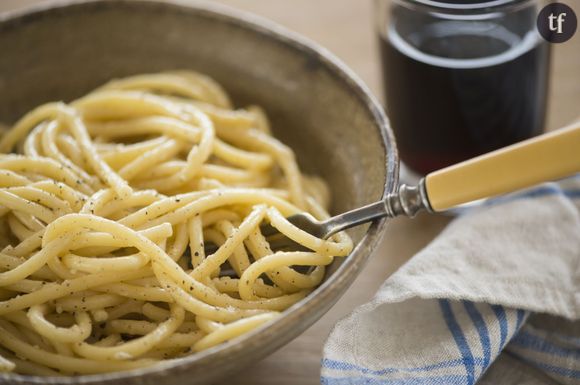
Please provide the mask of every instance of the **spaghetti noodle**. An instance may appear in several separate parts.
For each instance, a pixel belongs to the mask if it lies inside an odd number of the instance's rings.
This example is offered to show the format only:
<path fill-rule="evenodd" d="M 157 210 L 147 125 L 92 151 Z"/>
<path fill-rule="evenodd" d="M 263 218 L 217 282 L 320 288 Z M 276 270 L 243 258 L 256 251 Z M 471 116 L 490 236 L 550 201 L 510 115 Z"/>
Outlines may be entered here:
<path fill-rule="evenodd" d="M 319 218 L 327 216 L 328 192 L 322 180 L 300 174 L 293 152 L 271 135 L 267 117 L 260 108 L 234 109 L 228 96 L 216 82 L 201 74 L 184 71 L 136 76 L 113 81 L 72 103 L 49 103 L 32 110 L 5 133 L 0 140 L 0 251 L 0 371 L 49 376 L 86 374 L 133 369 L 207 349 L 275 320 L 281 312 L 302 299 L 322 281 L 325 267 L 337 256 L 347 256 L 353 247 L 350 238 L 341 232 L 328 241 L 317 238 L 292 225 L 285 217 L 305 210 Z M 261 231 L 266 223 L 304 247 L 299 250 L 276 250 Z M 210 242 L 216 251 L 206 255 Z"/>

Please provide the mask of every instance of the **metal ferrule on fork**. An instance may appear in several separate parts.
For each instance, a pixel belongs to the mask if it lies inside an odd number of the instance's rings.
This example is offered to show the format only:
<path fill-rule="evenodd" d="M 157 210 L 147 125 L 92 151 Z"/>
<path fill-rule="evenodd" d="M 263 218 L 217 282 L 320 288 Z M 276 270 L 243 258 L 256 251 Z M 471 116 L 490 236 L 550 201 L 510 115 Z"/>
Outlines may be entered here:
<path fill-rule="evenodd" d="M 395 192 L 388 195 L 384 201 L 385 208 L 388 217 L 395 217 L 401 215 L 411 217 L 415 216 L 418 212 L 424 209 L 432 213 L 432 210 L 427 195 L 425 185 L 425 180 L 424 178 L 420 181 L 418 186 L 409 186 L 404 184 Z"/>

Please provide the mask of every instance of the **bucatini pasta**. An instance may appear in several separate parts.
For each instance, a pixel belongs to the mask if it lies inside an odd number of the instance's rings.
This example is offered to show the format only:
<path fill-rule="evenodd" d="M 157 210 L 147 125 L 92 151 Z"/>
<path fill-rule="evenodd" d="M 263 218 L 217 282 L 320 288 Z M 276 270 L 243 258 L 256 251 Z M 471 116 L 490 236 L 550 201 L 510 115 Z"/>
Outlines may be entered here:
<path fill-rule="evenodd" d="M 234 110 L 228 96 L 216 82 L 201 74 L 186 71 L 134 76 L 113 81 L 72 103 L 49 103 L 36 108 L 2 134 L 0 148 L 0 370 L 35 375 L 73 375 L 125 370 L 151 365 L 160 360 L 173 359 L 220 344 L 275 319 L 286 309 L 303 298 L 323 280 L 324 268 L 337 256 L 345 256 L 352 250 L 352 241 L 342 232 L 327 240 L 319 239 L 293 226 L 285 217 L 304 211 L 325 218 L 329 195 L 325 184 L 318 178 L 301 175 L 292 150 L 271 136 L 267 117 L 258 106 Z M 266 223 L 303 246 L 301 250 L 276 251 L 260 229 Z M 215 251 L 206 255 L 210 243 Z"/>

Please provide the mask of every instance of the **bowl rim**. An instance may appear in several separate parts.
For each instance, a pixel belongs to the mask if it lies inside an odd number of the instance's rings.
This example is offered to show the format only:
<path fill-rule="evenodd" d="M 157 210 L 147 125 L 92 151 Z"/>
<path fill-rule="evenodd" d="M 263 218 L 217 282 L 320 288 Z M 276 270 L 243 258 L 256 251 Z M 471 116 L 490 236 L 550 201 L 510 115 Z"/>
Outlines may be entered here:
<path fill-rule="evenodd" d="M 79 7 L 98 7 L 123 6 L 136 7 L 151 6 L 204 16 L 237 26 L 266 37 L 273 41 L 314 57 L 324 66 L 326 71 L 342 82 L 367 109 L 379 131 L 385 156 L 384 162 L 385 182 L 383 188 L 382 198 L 397 190 L 399 179 L 399 162 L 395 139 L 388 120 L 381 105 L 369 89 L 349 67 L 324 47 L 266 18 L 221 4 L 200 0 L 55 0 L 41 3 L 15 10 L 0 12 L 0 31 L 16 27 L 33 21 L 38 17 L 48 17 Z M 160 362 L 152 366 L 125 371 L 86 375 L 49 377 L 4 373 L 0 373 L 0 382 L 39 384 L 96 384 L 144 376 L 166 374 L 171 370 L 187 370 L 187 367 L 211 361 L 215 357 L 223 355 L 227 356 L 244 349 L 244 343 L 269 333 L 274 334 L 283 329 L 284 325 L 297 323 L 303 314 L 324 307 L 323 312 L 303 329 L 312 326 L 344 293 L 360 272 L 382 237 L 387 219 L 383 218 L 372 223 L 360 241 L 335 272 L 311 293 L 306 297 L 284 311 L 281 317 L 237 338 L 198 353 L 174 360 Z"/>

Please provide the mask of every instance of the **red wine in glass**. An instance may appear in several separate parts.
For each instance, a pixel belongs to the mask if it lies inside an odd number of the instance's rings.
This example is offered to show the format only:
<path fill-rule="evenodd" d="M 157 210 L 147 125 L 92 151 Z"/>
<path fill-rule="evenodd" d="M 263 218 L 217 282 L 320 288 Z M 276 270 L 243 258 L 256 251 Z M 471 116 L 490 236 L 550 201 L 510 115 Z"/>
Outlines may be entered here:
<path fill-rule="evenodd" d="M 394 131 L 402 161 L 413 171 L 424 174 L 531 137 L 543 132 L 548 80 L 549 47 L 534 30 L 519 34 L 513 32 L 513 22 L 508 29 L 505 24 L 489 21 L 476 27 L 471 23 L 445 20 L 412 26 L 412 22 L 418 19 L 414 16 L 405 18 L 405 11 L 387 27 L 380 40 L 387 113 Z"/>

